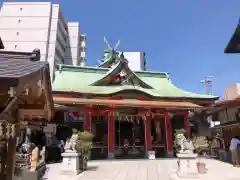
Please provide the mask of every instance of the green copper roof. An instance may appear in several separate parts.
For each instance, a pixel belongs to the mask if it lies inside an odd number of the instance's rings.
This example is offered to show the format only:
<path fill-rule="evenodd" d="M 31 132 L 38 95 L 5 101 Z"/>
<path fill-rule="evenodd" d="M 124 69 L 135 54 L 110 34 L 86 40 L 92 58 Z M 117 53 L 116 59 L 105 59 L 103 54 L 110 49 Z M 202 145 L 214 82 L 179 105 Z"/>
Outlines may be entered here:
<path fill-rule="evenodd" d="M 57 71 L 55 73 L 55 79 L 52 85 L 53 91 L 62 92 L 70 92 L 91 94 L 108 95 L 112 94 L 126 90 L 134 90 L 142 92 L 147 94 L 153 97 L 160 98 L 182 98 L 205 99 L 216 99 L 219 97 L 214 96 L 197 94 L 185 91 L 182 90 L 173 85 L 169 79 L 168 73 L 157 72 L 135 71 L 136 76 L 153 88 L 151 89 L 144 88 L 140 86 L 127 85 L 111 86 L 94 86 L 93 84 L 98 81 L 104 78 L 113 69 L 105 68 L 82 67 L 78 67 L 66 65 L 58 65 Z"/>

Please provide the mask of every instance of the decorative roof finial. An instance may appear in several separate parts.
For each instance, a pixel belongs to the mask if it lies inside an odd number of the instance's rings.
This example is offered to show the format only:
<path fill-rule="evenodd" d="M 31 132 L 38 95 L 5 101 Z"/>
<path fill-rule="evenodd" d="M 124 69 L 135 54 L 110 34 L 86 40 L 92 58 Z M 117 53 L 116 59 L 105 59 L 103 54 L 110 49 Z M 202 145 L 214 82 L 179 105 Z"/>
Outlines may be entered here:
<path fill-rule="evenodd" d="M 107 46 L 109 51 L 113 50 L 112 49 L 112 48 L 108 42 L 105 36 L 104 37 L 104 42 L 105 42 Z"/>
<path fill-rule="evenodd" d="M 124 53 L 122 52 L 121 51 L 120 58 L 123 58 L 124 60 Z"/>
<path fill-rule="evenodd" d="M 114 47 L 114 50 L 116 50 L 120 44 L 120 40 L 118 40 Z"/>
<path fill-rule="evenodd" d="M 104 37 L 104 41 L 106 44 L 108 48 L 109 53 L 111 51 L 116 51 L 116 50 L 120 44 L 120 40 L 119 39 L 113 48 L 112 48 L 108 42 L 105 36 Z"/>
<path fill-rule="evenodd" d="M 125 61 L 123 62 L 128 63 L 128 60 L 124 57 L 124 53 L 122 52 L 121 51 L 120 58 L 119 57 L 120 61 Z"/>
<path fill-rule="evenodd" d="M 40 61 L 41 56 L 40 49 L 37 49 L 37 48 L 33 50 L 32 53 L 31 57 L 30 58 L 31 61 Z"/>

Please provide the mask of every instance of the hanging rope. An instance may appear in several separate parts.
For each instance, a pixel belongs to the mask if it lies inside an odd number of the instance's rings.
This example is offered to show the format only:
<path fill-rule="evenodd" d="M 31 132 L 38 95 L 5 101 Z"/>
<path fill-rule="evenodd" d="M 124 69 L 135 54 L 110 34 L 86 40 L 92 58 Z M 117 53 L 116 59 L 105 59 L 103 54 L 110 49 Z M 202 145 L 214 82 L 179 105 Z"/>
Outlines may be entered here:
<path fill-rule="evenodd" d="M 153 113 L 149 111 L 146 113 L 142 113 L 131 115 L 123 113 L 121 113 L 117 112 L 116 115 L 120 121 L 123 120 L 125 120 L 129 122 L 137 121 L 138 125 L 140 123 L 140 119 L 145 119 L 145 117 L 147 114 L 148 112 L 148 115 L 152 116 L 152 118 L 156 117 L 157 116 L 162 116 L 165 114 L 159 113 Z"/>

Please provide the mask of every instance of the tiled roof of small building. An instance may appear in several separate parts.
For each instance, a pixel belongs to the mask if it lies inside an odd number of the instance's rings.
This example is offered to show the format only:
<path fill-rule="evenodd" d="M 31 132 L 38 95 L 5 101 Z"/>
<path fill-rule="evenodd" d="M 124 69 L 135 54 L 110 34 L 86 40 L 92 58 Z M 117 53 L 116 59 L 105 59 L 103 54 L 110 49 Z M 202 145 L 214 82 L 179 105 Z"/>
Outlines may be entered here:
<path fill-rule="evenodd" d="M 23 77 L 27 75 L 29 75 L 39 70 L 45 66 L 48 66 L 48 64 L 49 63 L 40 61 L 40 52 L 34 52 L 30 53 L 24 52 L 18 52 L 10 51 L 0 50 L 0 78 L 18 78 Z"/>

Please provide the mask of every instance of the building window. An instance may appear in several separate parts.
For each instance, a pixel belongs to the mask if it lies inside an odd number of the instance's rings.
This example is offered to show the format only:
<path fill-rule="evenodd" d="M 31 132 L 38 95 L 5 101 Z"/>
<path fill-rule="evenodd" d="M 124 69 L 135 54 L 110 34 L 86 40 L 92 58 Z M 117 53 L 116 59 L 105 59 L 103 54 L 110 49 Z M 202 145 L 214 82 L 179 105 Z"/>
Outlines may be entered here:
<path fill-rule="evenodd" d="M 15 45 L 14 47 L 16 50 L 17 46 L 17 45 Z"/>
<path fill-rule="evenodd" d="M 82 48 L 86 47 L 86 41 L 81 41 L 81 47 L 84 47 Z"/>
<path fill-rule="evenodd" d="M 81 47 L 79 48 L 80 52 L 86 52 L 86 47 Z"/>
<path fill-rule="evenodd" d="M 86 36 L 84 35 L 80 35 L 80 41 L 86 41 Z"/>
<path fill-rule="evenodd" d="M 79 57 L 85 58 L 86 56 L 85 52 L 81 52 L 81 56 Z"/>

